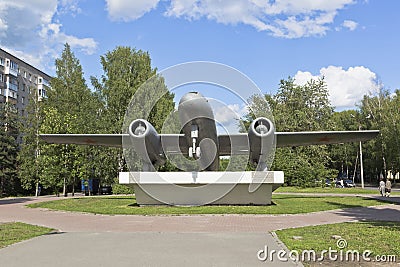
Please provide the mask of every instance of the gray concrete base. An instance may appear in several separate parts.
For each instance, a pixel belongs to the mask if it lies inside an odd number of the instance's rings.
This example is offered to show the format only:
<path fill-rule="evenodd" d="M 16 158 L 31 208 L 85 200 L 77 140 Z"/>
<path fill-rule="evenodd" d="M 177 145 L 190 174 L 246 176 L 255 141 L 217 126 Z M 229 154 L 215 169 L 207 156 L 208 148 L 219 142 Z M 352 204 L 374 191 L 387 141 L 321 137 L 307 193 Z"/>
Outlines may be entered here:
<path fill-rule="evenodd" d="M 284 175 L 282 171 L 269 172 L 255 171 L 253 172 L 121 172 L 119 175 L 119 183 L 133 187 L 135 193 L 137 204 L 142 205 L 202 205 L 206 204 L 211 205 L 267 205 L 271 204 L 272 192 L 284 183 Z"/>

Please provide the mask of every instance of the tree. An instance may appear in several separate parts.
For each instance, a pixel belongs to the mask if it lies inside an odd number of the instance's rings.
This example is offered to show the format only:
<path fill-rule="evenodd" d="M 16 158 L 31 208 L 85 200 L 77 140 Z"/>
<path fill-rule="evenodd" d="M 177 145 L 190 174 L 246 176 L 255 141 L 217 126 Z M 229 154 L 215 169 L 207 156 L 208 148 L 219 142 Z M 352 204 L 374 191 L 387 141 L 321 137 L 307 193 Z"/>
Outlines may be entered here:
<path fill-rule="evenodd" d="M 99 81 L 96 77 L 91 77 L 92 83 L 102 99 L 105 109 L 103 116 L 105 123 L 106 130 L 112 133 L 120 133 L 122 128 L 123 123 L 126 110 L 132 97 L 139 87 L 148 79 L 156 74 L 156 70 L 151 67 L 151 60 L 148 53 L 128 47 L 119 46 L 112 51 L 107 53 L 100 58 L 104 73 Z"/>
<path fill-rule="evenodd" d="M 365 95 L 360 104 L 360 124 L 363 129 L 380 129 L 380 135 L 372 141 L 363 144 L 363 149 L 368 156 L 365 159 L 364 165 L 366 174 L 368 176 L 374 181 L 378 181 L 381 175 L 386 178 L 389 170 L 393 173 L 398 173 L 400 166 L 400 141 L 399 137 L 400 131 L 400 127 L 398 123 L 400 119 L 400 91 L 396 90 L 394 94 L 390 94 L 387 90 L 381 88 L 377 94 L 373 95 Z"/>
<path fill-rule="evenodd" d="M 18 127 L 17 112 L 16 108 L 12 104 L 8 103 L 0 104 L 0 197 L 10 195 L 17 194 L 20 182 L 18 181 L 17 174 L 17 162 L 18 144 L 17 140 L 19 135 Z"/>
<path fill-rule="evenodd" d="M 44 100 L 43 105 L 44 119 L 40 128 L 42 133 L 80 133 L 97 132 L 99 127 L 97 119 L 101 110 L 100 102 L 96 95 L 92 93 L 86 84 L 80 63 L 71 50 L 69 45 L 66 43 L 60 58 L 56 60 L 56 76 L 51 81 L 51 90 L 48 91 L 48 98 Z M 60 183 L 63 185 L 63 195 L 66 195 L 68 185 L 72 185 L 72 192 L 74 193 L 76 178 L 80 179 L 89 177 L 93 163 L 90 159 L 92 158 L 93 149 L 85 147 L 72 145 L 50 145 L 43 148 L 43 159 L 47 162 L 52 162 L 52 167 L 45 163 L 42 174 L 44 185 L 50 187 L 57 188 Z"/>
<path fill-rule="evenodd" d="M 344 177 L 348 177 L 355 176 L 357 172 L 357 166 L 359 162 L 359 157 L 358 153 L 359 149 L 358 143 L 344 143 L 342 144 L 329 145 L 328 149 L 331 161 L 330 162 L 329 167 L 333 169 L 339 170 L 339 176 Z M 341 131 L 352 131 L 359 130 L 360 125 L 359 120 L 360 115 L 358 111 L 354 110 L 346 110 L 339 112 L 335 112 L 332 117 L 333 126 L 332 130 Z"/>
<path fill-rule="evenodd" d="M 23 134 L 21 146 L 18 156 L 19 167 L 18 172 L 21 182 L 23 188 L 27 190 L 35 189 L 35 196 L 38 196 L 39 186 L 40 181 L 39 177 L 40 167 L 40 162 L 39 153 L 43 142 L 39 139 L 39 132 L 41 121 L 40 107 L 41 103 L 38 98 L 38 91 L 35 89 L 29 89 L 30 93 L 27 106 L 26 108 L 27 116 L 21 118 L 22 122 L 22 130 Z"/>
<path fill-rule="evenodd" d="M 323 79 L 313 80 L 302 86 L 295 84 L 294 79 L 289 77 L 287 80 L 281 80 L 279 88 L 276 94 L 271 96 L 266 95 L 265 98 L 272 109 L 276 127 L 276 131 L 309 131 L 326 130 L 332 128 L 331 118 L 333 113 L 333 108 L 330 103 L 328 97 L 328 91 L 325 83 Z M 305 146 L 307 147 L 285 148 L 277 148 L 272 168 L 285 171 L 285 180 L 288 185 L 305 186 L 314 185 L 316 180 L 336 175 L 334 170 L 327 168 L 330 158 L 328 153 L 327 146 Z M 253 112 L 259 110 L 259 105 L 252 105 Z"/>
<path fill-rule="evenodd" d="M 92 83 L 102 101 L 104 108 L 101 119 L 102 125 L 101 131 L 105 133 L 121 133 L 124 126 L 124 120 L 128 107 L 133 96 L 144 83 L 149 90 L 140 90 L 141 95 L 135 99 L 140 99 L 140 102 L 131 105 L 130 109 L 139 109 L 138 113 L 147 109 L 146 107 L 155 99 L 159 99 L 149 115 L 148 119 L 155 127 L 159 131 L 162 127 L 164 120 L 174 108 L 173 94 L 169 93 L 162 78 L 156 75 L 156 69 L 151 68 L 151 60 L 148 53 L 133 48 L 120 46 L 102 56 L 101 61 L 104 73 L 100 79 L 92 77 Z M 116 177 L 117 172 L 122 171 L 126 168 L 122 155 L 122 149 L 116 148 L 107 148 L 108 153 L 103 154 L 102 157 L 109 158 L 107 169 L 113 171 L 107 175 Z"/>

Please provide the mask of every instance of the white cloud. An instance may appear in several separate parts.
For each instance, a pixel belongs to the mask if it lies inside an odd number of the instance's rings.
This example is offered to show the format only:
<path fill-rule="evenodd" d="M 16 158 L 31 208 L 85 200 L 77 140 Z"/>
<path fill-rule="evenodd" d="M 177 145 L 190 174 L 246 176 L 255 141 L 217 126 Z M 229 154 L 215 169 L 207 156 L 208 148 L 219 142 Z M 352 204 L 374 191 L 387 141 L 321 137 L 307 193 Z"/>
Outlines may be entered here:
<path fill-rule="evenodd" d="M 133 1 L 117 0 L 106 0 L 107 4 L 107 8 L 109 15 L 112 20 L 122 20 L 126 21 L 133 20 L 137 19 L 141 17 L 146 13 L 150 11 L 156 7 L 159 1 L 160 0 L 137 0 Z"/>
<path fill-rule="evenodd" d="M 329 66 L 321 69 L 319 75 L 313 75 L 309 72 L 298 71 L 294 77 L 296 84 L 303 85 L 311 79 L 316 79 L 324 77 L 330 96 L 330 100 L 333 105 L 338 108 L 352 108 L 362 99 L 365 94 L 378 91 L 381 85 L 377 81 L 377 75 L 369 69 L 363 66 L 350 67 L 346 70 L 341 67 L 333 66 Z"/>
<path fill-rule="evenodd" d="M 43 57 L 32 54 L 27 53 L 23 51 L 17 50 L 10 48 L 6 48 L 5 50 L 9 53 L 10 53 L 36 67 L 42 70 L 46 69 L 43 61 Z"/>
<path fill-rule="evenodd" d="M 350 31 L 354 31 L 358 26 L 358 23 L 354 21 L 350 20 L 345 20 L 342 24 L 342 26 L 350 30 Z"/>
<path fill-rule="evenodd" d="M 91 38 L 78 38 L 72 35 L 68 35 L 61 31 L 62 24 L 51 23 L 42 28 L 39 34 L 40 37 L 50 41 L 55 44 L 62 45 L 67 43 L 73 48 L 79 49 L 89 55 L 94 53 L 97 47 L 97 43 Z"/>
<path fill-rule="evenodd" d="M 3 19 L 0 18 L 0 37 L 4 37 L 3 38 L 6 36 L 5 34 L 6 30 L 7 32 L 8 26 Z"/>
<path fill-rule="evenodd" d="M 82 12 L 81 8 L 79 6 L 79 0 L 59 0 L 58 11 L 58 13 L 63 14 L 69 14 L 73 15 L 73 16 Z"/>
<path fill-rule="evenodd" d="M 62 49 L 65 42 L 70 42 L 71 46 L 79 49 L 86 53 L 90 54 L 95 51 L 97 44 L 92 38 L 80 38 L 67 34 L 62 31 L 62 25 L 58 23 L 55 17 L 60 11 L 65 12 L 68 10 L 74 14 L 80 12 L 77 0 L 62 0 L 59 2 L 56 0 L 20 0 L 16 1 L 6 0 L 0 0 L 0 45 L 10 52 L 15 54 L 35 66 L 42 68 L 46 71 L 53 65 L 54 59 Z"/>
<path fill-rule="evenodd" d="M 211 102 L 209 98 L 209 102 L 214 112 L 215 119 L 217 123 L 217 130 L 219 134 L 238 133 L 240 129 L 239 124 L 239 120 L 248 113 L 247 106 L 243 104 L 239 105 L 240 104 L 225 104 L 221 102 L 213 100 Z"/>
<path fill-rule="evenodd" d="M 215 109 L 215 120 L 222 124 L 229 124 L 236 121 L 246 114 L 247 110 L 247 108 L 238 104 L 230 104 L 226 105 L 218 105 Z"/>
<path fill-rule="evenodd" d="M 318 36 L 325 35 L 328 30 L 330 30 L 338 11 L 349 5 L 356 3 L 355 0 L 277 0 L 273 1 L 255 0 L 232 0 L 228 1 L 214 0 L 165 0 L 163 2 L 167 8 L 165 12 L 166 16 L 182 18 L 189 20 L 193 20 L 204 18 L 224 24 L 243 24 L 251 26 L 260 31 L 265 31 L 276 37 L 289 38 L 297 38 L 309 36 Z M 153 0 L 149 1 L 143 0 L 137 1 L 107 0 L 107 7 L 110 17 L 114 20 L 123 20 L 127 21 L 137 19 L 156 7 L 161 0 Z"/>

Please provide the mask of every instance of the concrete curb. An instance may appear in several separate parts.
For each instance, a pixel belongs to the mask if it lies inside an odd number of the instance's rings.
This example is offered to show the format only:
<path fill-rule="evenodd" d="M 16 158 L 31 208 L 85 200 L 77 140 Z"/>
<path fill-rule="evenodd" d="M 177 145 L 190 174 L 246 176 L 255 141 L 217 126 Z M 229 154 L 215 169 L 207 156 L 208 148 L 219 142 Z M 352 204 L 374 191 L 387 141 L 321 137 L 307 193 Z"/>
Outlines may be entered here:
<path fill-rule="evenodd" d="M 274 238 L 278 245 L 279 246 L 283 248 L 288 254 L 290 251 L 284 243 L 280 240 L 275 231 L 272 232 L 270 232 L 271 236 Z M 300 262 L 293 262 L 296 266 L 303 267 L 305 266 Z"/>

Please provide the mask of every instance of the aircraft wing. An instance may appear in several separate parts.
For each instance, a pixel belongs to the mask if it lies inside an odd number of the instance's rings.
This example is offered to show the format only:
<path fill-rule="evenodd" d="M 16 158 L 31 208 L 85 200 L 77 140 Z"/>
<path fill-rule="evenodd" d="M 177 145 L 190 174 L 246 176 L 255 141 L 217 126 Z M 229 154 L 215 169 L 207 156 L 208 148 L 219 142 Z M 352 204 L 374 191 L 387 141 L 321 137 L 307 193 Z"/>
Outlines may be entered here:
<path fill-rule="evenodd" d="M 129 137 L 129 134 L 40 134 L 39 136 L 45 141 L 49 143 L 60 144 L 68 144 L 91 145 L 102 146 L 117 147 L 122 147 L 122 140 L 123 136 Z"/>
<path fill-rule="evenodd" d="M 353 142 L 366 141 L 374 138 L 379 134 L 379 130 L 365 130 L 363 131 L 324 131 L 302 132 L 275 132 L 276 143 L 276 147 L 287 147 L 311 145 L 340 144 L 339 143 Z M 247 133 L 238 133 L 240 134 L 222 135 L 218 135 L 219 147 L 219 156 L 225 156 L 233 154 L 239 155 L 240 154 L 248 154 L 249 142 Z M 231 152 L 231 147 L 233 148 Z"/>
<path fill-rule="evenodd" d="M 238 133 L 240 134 L 222 135 L 218 135 L 219 151 L 219 155 L 221 156 L 238 155 L 248 155 L 249 153 L 249 145 L 248 134 L 246 133 Z"/>
<path fill-rule="evenodd" d="M 287 147 L 296 146 L 313 145 L 336 144 L 349 142 L 353 142 L 366 141 L 375 138 L 379 134 L 379 130 L 366 130 L 362 131 L 326 131 L 304 132 L 275 132 L 276 140 L 276 147 Z"/>
<path fill-rule="evenodd" d="M 68 144 L 91 145 L 99 146 L 118 147 L 122 147 L 123 138 L 129 138 L 129 134 L 40 134 L 40 137 L 45 141 L 49 143 L 60 144 Z M 182 149 L 183 154 L 187 154 L 187 150 L 186 141 L 183 134 L 160 134 L 160 136 L 165 152 L 172 154 L 179 154 Z"/>
<path fill-rule="evenodd" d="M 336 144 L 340 143 L 366 141 L 374 138 L 379 134 L 379 130 L 365 130 L 363 131 L 327 131 L 305 132 L 275 132 L 276 142 L 276 147 L 287 147 L 309 145 L 313 145 Z M 122 141 L 124 137 L 129 137 L 129 134 L 41 134 L 40 137 L 48 143 L 63 144 L 72 144 L 91 145 L 115 147 L 122 147 Z M 249 142 L 247 133 L 241 133 L 229 135 L 218 135 L 219 147 L 219 156 L 235 154 L 235 155 L 248 154 Z M 165 152 L 172 154 L 187 153 L 187 147 L 185 138 L 183 134 L 160 134 L 161 139 Z"/>

